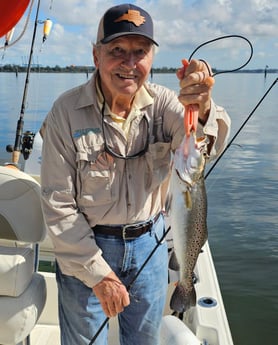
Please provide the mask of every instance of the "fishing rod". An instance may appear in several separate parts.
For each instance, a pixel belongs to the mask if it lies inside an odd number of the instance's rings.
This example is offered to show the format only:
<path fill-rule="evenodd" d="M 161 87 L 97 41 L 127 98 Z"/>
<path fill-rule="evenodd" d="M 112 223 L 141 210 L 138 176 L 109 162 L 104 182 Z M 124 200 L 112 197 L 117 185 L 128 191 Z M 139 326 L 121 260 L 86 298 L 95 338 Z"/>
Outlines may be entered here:
<path fill-rule="evenodd" d="M 25 110 L 26 106 L 26 102 L 28 91 L 31 68 L 33 56 L 33 52 L 37 29 L 38 24 L 44 23 L 43 37 L 42 44 L 44 43 L 52 27 L 52 23 L 50 19 L 46 19 L 45 21 L 38 21 L 41 0 L 38 0 L 35 19 L 33 33 L 29 55 L 29 60 L 28 60 L 26 76 L 21 106 L 20 116 L 17 122 L 15 141 L 14 146 L 7 144 L 6 151 L 12 153 L 12 160 L 11 164 L 18 165 L 20 154 L 21 152 L 25 160 L 27 160 L 32 150 L 35 133 L 27 131 L 23 134 L 24 118 Z M 34 0 L 33 0 L 29 11 L 28 18 L 29 19 Z"/>
<path fill-rule="evenodd" d="M 40 0 L 38 0 L 37 8 L 32 39 L 30 50 L 26 76 L 22 101 L 21 107 L 20 116 L 17 122 L 16 134 L 14 148 L 7 147 L 7 151 L 12 153 L 12 163 L 16 165 L 18 164 L 21 151 L 23 132 L 24 120 L 25 108 L 28 90 L 29 84 L 29 78 L 30 74 L 33 55 L 33 49 L 36 36 L 38 22 L 38 18 L 40 6 Z M 24 143 L 23 147 L 26 152 L 30 151 L 30 147 L 32 147 L 34 135 L 35 134 L 31 132 L 27 132 L 24 139 Z"/>
<path fill-rule="evenodd" d="M 214 163 L 208 171 L 205 176 L 205 179 L 209 176 L 212 171 L 220 160 L 231 145 L 244 127 L 250 119 L 259 106 L 263 101 L 267 95 L 278 81 L 278 79 L 277 77 L 271 85 L 258 102 L 255 106 L 254 108 L 243 123 L 235 134 L 225 148 L 220 155 L 215 161 Z"/>
<path fill-rule="evenodd" d="M 171 228 L 171 226 L 170 225 L 166 231 L 165 231 L 163 235 L 157 243 L 156 245 L 150 253 L 140 268 L 127 287 L 127 291 L 129 291 L 136 280 L 141 273 L 144 268 L 147 264 L 157 249 L 161 244 L 164 240 L 169 232 Z M 109 321 L 109 317 L 107 317 L 102 324 L 94 336 L 91 340 L 89 344 L 90 345 L 94 344 L 95 341 L 101 332 L 108 322 Z"/>

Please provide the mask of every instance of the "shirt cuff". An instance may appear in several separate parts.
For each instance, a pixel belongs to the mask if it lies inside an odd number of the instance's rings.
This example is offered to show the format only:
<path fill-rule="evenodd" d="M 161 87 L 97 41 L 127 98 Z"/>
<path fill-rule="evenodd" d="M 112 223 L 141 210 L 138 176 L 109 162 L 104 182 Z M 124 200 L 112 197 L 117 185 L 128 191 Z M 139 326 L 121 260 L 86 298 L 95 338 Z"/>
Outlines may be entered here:
<path fill-rule="evenodd" d="M 99 250 L 99 251 L 94 257 L 93 261 L 91 262 L 87 265 L 82 267 L 82 270 L 74 270 L 70 271 L 63 266 L 63 264 L 59 262 L 59 261 L 58 257 L 57 260 L 61 269 L 64 274 L 76 277 L 78 279 L 84 283 L 86 285 L 91 288 L 92 288 L 100 282 L 105 277 L 112 271 L 111 267 L 109 265 L 104 259 L 101 254 L 101 250 Z"/>

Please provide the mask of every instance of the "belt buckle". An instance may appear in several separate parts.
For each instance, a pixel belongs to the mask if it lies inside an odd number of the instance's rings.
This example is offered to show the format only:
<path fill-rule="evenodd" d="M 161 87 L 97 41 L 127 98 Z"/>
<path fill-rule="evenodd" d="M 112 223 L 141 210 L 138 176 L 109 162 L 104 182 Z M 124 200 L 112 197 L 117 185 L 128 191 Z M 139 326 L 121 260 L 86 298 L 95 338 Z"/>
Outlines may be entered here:
<path fill-rule="evenodd" d="M 130 225 L 126 224 L 127 225 L 123 225 L 122 228 L 122 236 L 123 240 L 127 240 L 132 239 L 134 238 L 132 237 L 127 236 L 127 229 L 130 228 Z"/>
<path fill-rule="evenodd" d="M 151 226 L 155 223 L 154 222 L 153 220 L 149 220 L 145 222 L 141 222 L 136 224 L 127 224 L 122 226 L 122 238 L 125 240 L 133 239 L 137 237 L 132 236 L 128 236 L 126 235 L 127 229 L 131 229 L 133 228 L 135 230 L 144 226 Z"/>
<path fill-rule="evenodd" d="M 127 224 L 122 226 L 122 238 L 125 240 L 130 240 L 135 238 L 139 236 L 127 236 L 127 230 L 129 229 L 133 229 L 135 230 L 142 227 L 142 226 L 146 224 L 143 221 L 142 223 L 134 224 Z"/>

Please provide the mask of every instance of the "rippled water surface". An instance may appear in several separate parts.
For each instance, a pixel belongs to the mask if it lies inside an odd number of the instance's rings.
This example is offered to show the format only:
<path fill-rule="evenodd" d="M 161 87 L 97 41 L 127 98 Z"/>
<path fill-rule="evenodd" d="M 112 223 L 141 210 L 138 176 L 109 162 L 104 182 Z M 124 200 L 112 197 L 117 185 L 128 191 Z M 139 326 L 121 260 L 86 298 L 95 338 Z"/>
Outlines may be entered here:
<path fill-rule="evenodd" d="M 209 206 L 209 240 L 235 345 L 254 345 L 277 344 L 278 334 L 278 211 L 278 127 L 277 120 L 278 96 L 277 83 L 238 135 L 232 144 L 214 168 L 206 180 Z M 232 119 L 231 139 L 233 137 L 277 76 L 270 73 L 265 81 L 263 74 L 235 74 L 219 75 L 216 79 L 213 95 L 214 100 L 226 108 Z M 31 74 L 26 107 L 24 129 L 36 132 L 55 98 L 62 92 L 87 80 L 86 74 L 64 74 Z M 0 84 L 1 88 L 0 99 L 0 162 L 10 160 L 5 150 L 6 145 L 14 143 L 16 124 L 20 113 L 25 75 L 20 73 L 17 78 L 13 73 L 0 73 Z M 174 74 L 154 74 L 153 81 L 177 90 L 178 85 Z"/>

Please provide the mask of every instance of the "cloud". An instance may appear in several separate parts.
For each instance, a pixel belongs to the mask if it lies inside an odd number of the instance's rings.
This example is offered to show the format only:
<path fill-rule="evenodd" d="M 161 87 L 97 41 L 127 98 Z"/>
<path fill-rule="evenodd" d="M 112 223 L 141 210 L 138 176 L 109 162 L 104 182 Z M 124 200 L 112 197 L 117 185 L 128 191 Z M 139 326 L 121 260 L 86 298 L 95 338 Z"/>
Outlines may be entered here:
<path fill-rule="evenodd" d="M 144 8 L 152 15 L 154 23 L 156 40 L 160 43 L 159 51 L 156 56 L 155 66 L 162 66 L 175 67 L 183 57 L 187 57 L 199 44 L 222 35 L 234 34 L 243 35 L 250 39 L 254 45 L 254 56 L 251 67 L 258 67 L 265 64 L 265 60 L 269 59 L 268 64 L 273 66 L 278 61 L 277 56 L 273 50 L 277 45 L 278 35 L 277 30 L 278 4 L 277 0 L 149 0 L 137 0 L 132 2 Z M 41 15 L 53 19 L 53 29 L 39 57 L 42 64 L 56 65 L 81 64 L 91 64 L 91 42 L 95 41 L 98 23 L 102 15 L 109 7 L 123 1 L 83 0 L 52 0 L 42 2 Z M 218 64 L 225 59 L 235 60 L 249 53 L 248 46 L 240 44 L 236 40 L 207 47 L 204 52 L 206 59 L 213 59 L 213 63 Z M 25 51 L 26 54 L 32 33 L 31 25 L 25 37 L 15 50 L 16 54 L 10 53 L 6 56 L 14 59 Z"/>

